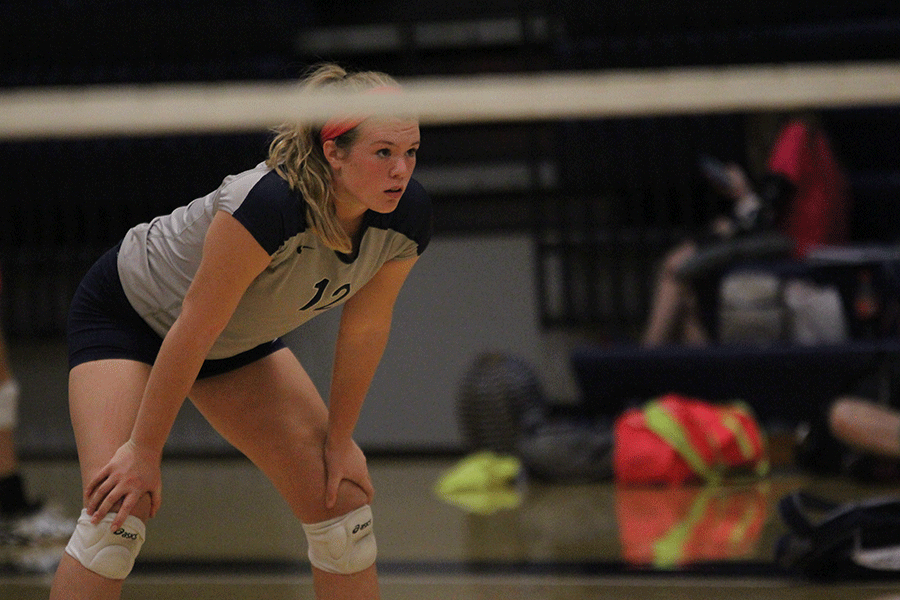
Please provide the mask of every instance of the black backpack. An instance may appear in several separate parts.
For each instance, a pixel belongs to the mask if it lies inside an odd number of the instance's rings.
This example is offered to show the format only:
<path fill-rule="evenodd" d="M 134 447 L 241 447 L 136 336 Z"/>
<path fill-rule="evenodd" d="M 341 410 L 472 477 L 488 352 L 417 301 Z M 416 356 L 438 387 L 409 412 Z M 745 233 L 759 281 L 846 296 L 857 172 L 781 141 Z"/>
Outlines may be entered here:
<path fill-rule="evenodd" d="M 804 492 L 799 491 L 780 499 L 778 510 L 789 531 L 776 544 L 775 559 L 779 566 L 794 574 L 817 580 L 900 578 L 900 498 L 876 498 L 853 503 L 842 504 Z"/>

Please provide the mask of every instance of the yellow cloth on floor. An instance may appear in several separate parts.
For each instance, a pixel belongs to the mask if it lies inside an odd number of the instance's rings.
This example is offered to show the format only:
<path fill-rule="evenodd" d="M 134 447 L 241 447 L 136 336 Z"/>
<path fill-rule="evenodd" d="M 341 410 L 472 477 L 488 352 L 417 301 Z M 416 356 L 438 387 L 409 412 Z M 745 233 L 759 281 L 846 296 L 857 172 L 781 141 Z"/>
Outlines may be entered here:
<path fill-rule="evenodd" d="M 491 514 L 500 510 L 514 508 L 520 504 L 521 498 L 515 484 L 521 470 L 521 462 L 517 457 L 498 454 L 491 451 L 479 451 L 468 456 L 442 474 L 434 488 L 434 492 L 439 498 L 468 512 L 479 514 Z"/>

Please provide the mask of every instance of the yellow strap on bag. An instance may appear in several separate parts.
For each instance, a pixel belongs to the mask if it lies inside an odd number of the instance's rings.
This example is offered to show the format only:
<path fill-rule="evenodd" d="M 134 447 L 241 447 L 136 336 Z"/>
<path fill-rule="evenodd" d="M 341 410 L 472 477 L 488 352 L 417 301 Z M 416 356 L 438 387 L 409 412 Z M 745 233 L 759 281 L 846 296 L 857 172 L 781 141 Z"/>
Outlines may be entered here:
<path fill-rule="evenodd" d="M 721 481 L 721 475 L 711 457 L 704 458 L 698 448 L 691 440 L 688 432 L 680 421 L 675 418 L 658 400 L 649 402 L 644 408 L 645 419 L 649 428 L 671 445 L 688 464 L 695 473 L 709 483 L 716 483 Z"/>

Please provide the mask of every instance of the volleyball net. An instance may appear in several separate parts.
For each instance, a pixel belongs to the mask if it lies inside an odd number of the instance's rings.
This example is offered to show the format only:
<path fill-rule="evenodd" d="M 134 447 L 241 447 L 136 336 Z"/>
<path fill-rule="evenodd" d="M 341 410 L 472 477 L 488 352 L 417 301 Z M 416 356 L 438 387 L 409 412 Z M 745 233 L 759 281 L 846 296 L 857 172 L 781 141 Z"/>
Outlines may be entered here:
<path fill-rule="evenodd" d="M 423 146 L 416 175 L 435 198 L 438 233 L 458 227 L 491 231 L 510 228 L 534 236 L 542 323 L 549 326 L 590 326 L 618 336 L 642 322 L 647 310 L 648 286 L 659 257 L 682 233 L 708 216 L 697 202 L 691 169 L 699 153 L 730 154 L 721 158 L 741 158 L 744 147 L 743 115 L 805 109 L 850 110 L 900 106 L 900 62 L 801 64 L 600 71 L 577 71 L 408 78 L 402 95 L 346 95 L 302 92 L 294 81 L 157 84 L 0 90 L 0 160 L 9 171 L 5 217 L 0 224 L 7 294 L 4 316 L 12 333 L 56 333 L 64 325 L 67 303 L 82 271 L 129 226 L 205 194 L 226 175 L 261 161 L 271 126 L 287 121 L 321 122 L 338 112 L 376 111 L 418 115 L 423 127 Z M 871 122 L 866 128 L 884 137 L 890 127 Z M 862 120 L 843 124 L 850 131 Z"/>
<path fill-rule="evenodd" d="M 263 159 L 270 128 L 284 121 L 322 121 L 337 112 L 380 111 L 417 114 L 423 126 L 423 143 L 415 175 L 434 197 L 438 237 L 457 226 L 491 233 L 505 229 L 533 237 L 535 262 L 534 266 L 541 321 L 547 326 L 588 327 L 611 337 L 628 334 L 645 320 L 650 285 L 660 256 L 686 228 L 702 220 L 691 170 L 700 151 L 735 158 L 744 150 L 746 114 L 805 109 L 834 111 L 844 130 L 856 132 L 857 146 L 843 139 L 844 157 L 860 151 L 861 160 L 895 160 L 894 136 L 900 117 L 879 122 L 881 106 L 900 113 L 900 63 L 849 63 L 431 77 L 402 80 L 404 95 L 346 96 L 300 93 L 295 82 L 240 82 L 11 89 L 0 90 L 0 162 L 5 170 L 0 239 L 3 268 L 3 319 L 10 336 L 59 336 L 64 329 L 69 301 L 84 271 L 131 226 L 211 191 L 227 175 L 249 167 Z M 26 446 L 37 452 L 67 451 L 67 423 L 57 435 L 26 438 Z M 191 447 L 218 447 L 218 441 L 194 438 Z M 889 140 L 888 152 L 871 145 L 878 137 Z"/>

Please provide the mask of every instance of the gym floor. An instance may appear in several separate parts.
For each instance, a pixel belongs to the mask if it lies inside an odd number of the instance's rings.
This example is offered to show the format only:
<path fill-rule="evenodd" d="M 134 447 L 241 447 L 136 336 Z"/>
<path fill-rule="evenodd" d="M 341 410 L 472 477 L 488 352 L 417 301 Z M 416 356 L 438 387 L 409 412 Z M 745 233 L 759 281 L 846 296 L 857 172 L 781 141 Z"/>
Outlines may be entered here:
<path fill-rule="evenodd" d="M 394 599 L 498 600 L 528 598 L 536 600 L 633 599 L 731 599 L 900 600 L 900 581 L 818 585 L 799 581 L 780 573 L 772 563 L 773 547 L 785 529 L 774 509 L 779 497 L 800 488 L 842 501 L 896 493 L 896 487 L 858 485 L 845 480 L 815 478 L 781 470 L 761 481 L 707 488 L 621 490 L 610 484 L 555 484 L 524 482 L 486 494 L 440 499 L 433 490 L 439 478 L 458 463 L 459 457 L 371 457 L 370 468 L 378 493 L 374 506 L 383 597 Z M 264 478 L 243 458 L 165 460 L 164 465 L 164 507 L 148 528 L 147 541 L 122 597 L 129 600 L 184 598 L 196 600 L 313 598 L 302 530 Z M 47 598 L 52 574 L 39 571 L 63 551 L 55 547 L 0 549 L 0 600 L 31 600 Z M 51 498 L 74 516 L 80 508 L 78 472 L 75 461 L 26 461 L 24 470 L 34 494 Z"/>

